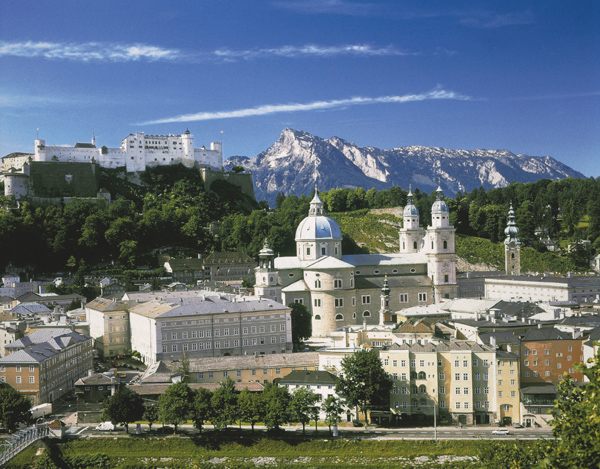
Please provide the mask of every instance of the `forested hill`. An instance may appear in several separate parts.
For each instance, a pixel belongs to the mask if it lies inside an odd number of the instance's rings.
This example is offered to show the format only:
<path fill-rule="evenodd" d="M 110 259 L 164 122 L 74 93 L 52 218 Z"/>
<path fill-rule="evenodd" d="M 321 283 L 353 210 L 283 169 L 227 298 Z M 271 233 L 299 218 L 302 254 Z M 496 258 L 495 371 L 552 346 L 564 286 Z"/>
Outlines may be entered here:
<path fill-rule="evenodd" d="M 128 269 L 143 265 L 157 268 L 156 251 L 161 248 L 176 256 L 223 251 L 243 251 L 256 258 L 266 237 L 276 253 L 289 256 L 295 253 L 295 229 L 307 214 L 311 196 L 277 195 L 275 209 L 269 210 L 265 203 L 249 200 L 236 187 L 220 181 L 205 192 L 197 171 L 179 167 L 150 170 L 135 185 L 119 174 L 104 173 L 103 186 L 113 194 L 113 203 L 107 208 L 82 200 L 66 206 L 37 208 L 24 202 L 19 212 L 0 212 L 0 273 L 10 264 L 11 271 L 36 275 L 42 272 L 71 271 L 89 269 L 93 265 Z M 499 263 L 485 259 L 503 239 L 507 213 L 512 201 L 525 252 L 548 257 L 544 262 L 532 261 L 531 271 L 589 270 L 588 259 L 600 249 L 600 181 L 585 179 L 544 180 L 525 184 L 514 183 L 503 189 L 474 190 L 467 194 L 457 193 L 455 198 L 446 198 L 450 211 L 450 219 L 463 241 L 477 237 L 488 241 L 489 247 L 471 247 L 461 255 L 470 257 L 469 262 Z M 344 253 L 387 251 L 397 251 L 397 231 L 402 221 L 391 214 L 373 215 L 371 209 L 402 207 L 406 204 L 407 191 L 398 187 L 386 190 L 336 189 L 319 193 L 327 211 L 342 227 Z M 430 222 L 430 209 L 436 193 L 427 194 L 414 187 L 415 201 L 421 215 L 421 223 L 425 228 Z M 537 227 L 565 248 L 561 255 L 547 254 L 535 233 Z M 566 246 L 582 239 L 590 240 L 592 248 L 589 252 L 577 248 L 567 255 Z"/>

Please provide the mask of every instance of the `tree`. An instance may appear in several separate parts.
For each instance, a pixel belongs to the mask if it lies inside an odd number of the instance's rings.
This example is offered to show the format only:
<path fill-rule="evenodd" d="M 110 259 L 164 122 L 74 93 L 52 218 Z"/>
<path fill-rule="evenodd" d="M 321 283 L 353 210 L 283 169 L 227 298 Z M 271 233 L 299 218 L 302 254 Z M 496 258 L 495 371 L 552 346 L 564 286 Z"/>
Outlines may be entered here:
<path fill-rule="evenodd" d="M 325 400 L 323 404 L 323 410 L 326 416 L 325 418 L 325 422 L 329 427 L 329 431 L 331 435 L 331 427 L 336 425 L 342 421 L 341 415 L 343 411 L 343 408 L 341 404 L 340 399 L 335 396 L 328 396 Z"/>
<path fill-rule="evenodd" d="M 318 396 L 311 390 L 304 387 L 297 387 L 291 397 L 290 405 L 291 417 L 293 421 L 301 423 L 303 428 L 303 436 L 305 433 L 305 425 L 310 421 L 312 409 L 318 401 Z"/>
<path fill-rule="evenodd" d="M 125 387 L 119 387 L 117 391 L 104 402 L 104 407 L 102 419 L 111 421 L 115 425 L 124 425 L 127 433 L 129 423 L 132 423 L 143 418 L 145 410 L 142 397 L 138 394 Z"/>
<path fill-rule="evenodd" d="M 552 447 L 542 462 L 542 467 L 555 468 L 588 468 L 600 466 L 600 353 L 593 358 L 589 360 L 590 368 L 580 363 L 575 365 L 576 370 L 582 372 L 590 381 L 580 386 L 574 382 L 569 375 L 564 375 L 563 380 L 559 382 L 557 397 L 552 414 L 554 418 L 552 422 L 553 427 L 553 434 L 557 440 L 556 445 Z"/>
<path fill-rule="evenodd" d="M 0 422 L 9 432 L 13 432 L 17 427 L 19 423 L 26 423 L 30 418 L 31 401 L 26 397 L 13 388 L 7 386 L 0 388 Z"/>
<path fill-rule="evenodd" d="M 225 428 L 229 425 L 234 424 L 238 417 L 237 400 L 237 396 L 235 392 L 235 382 L 228 376 L 226 380 L 221 382 L 219 388 L 216 389 L 212 396 L 211 401 L 213 412 L 211 421 L 216 429 L 220 429 Z"/>
<path fill-rule="evenodd" d="M 232 167 L 232 171 L 233 171 L 238 174 L 244 172 L 244 167 L 240 165 L 236 165 Z"/>
<path fill-rule="evenodd" d="M 204 424 L 208 420 L 210 420 L 212 413 L 212 405 L 211 400 L 213 395 L 207 388 L 199 388 L 194 398 L 193 415 L 194 426 L 201 432 Z"/>
<path fill-rule="evenodd" d="M 384 370 L 377 350 L 372 349 L 368 350 L 361 350 L 351 355 L 344 357 L 342 361 L 342 373 L 336 384 L 336 392 L 343 397 L 349 407 L 358 407 L 365 415 L 365 421 L 367 421 L 367 410 L 382 405 L 389 404 L 389 395 L 392 385 L 392 381 Z"/>
<path fill-rule="evenodd" d="M 173 425 L 176 434 L 178 425 L 186 422 L 193 410 L 194 392 L 185 382 L 178 382 L 168 386 L 164 394 L 159 397 L 160 416 L 162 421 Z"/>
<path fill-rule="evenodd" d="M 190 362 L 187 354 L 184 350 L 181 361 L 181 365 L 178 367 L 177 372 L 180 373 L 181 379 L 182 381 L 186 383 L 189 381 L 190 373 Z"/>
<path fill-rule="evenodd" d="M 292 340 L 294 346 L 299 346 L 304 340 L 309 338 L 312 334 L 312 328 L 311 315 L 306 306 L 300 303 L 292 303 L 288 305 L 291 309 Z"/>
<path fill-rule="evenodd" d="M 149 427 L 149 431 L 151 432 L 152 427 L 153 423 L 157 421 L 159 417 L 159 408 L 158 404 L 151 404 L 150 406 L 146 407 L 144 414 L 144 418 L 148 421 Z"/>
<path fill-rule="evenodd" d="M 262 420 L 264 416 L 264 402 L 262 394 L 250 392 L 246 386 L 242 391 L 238 397 L 238 409 L 240 421 L 250 423 L 253 433 L 255 424 Z"/>
<path fill-rule="evenodd" d="M 269 382 L 265 386 L 263 393 L 264 405 L 265 412 L 264 417 L 264 422 L 268 430 L 276 430 L 280 428 L 280 426 L 290 421 L 290 395 L 286 387 L 280 387 L 276 384 Z"/>

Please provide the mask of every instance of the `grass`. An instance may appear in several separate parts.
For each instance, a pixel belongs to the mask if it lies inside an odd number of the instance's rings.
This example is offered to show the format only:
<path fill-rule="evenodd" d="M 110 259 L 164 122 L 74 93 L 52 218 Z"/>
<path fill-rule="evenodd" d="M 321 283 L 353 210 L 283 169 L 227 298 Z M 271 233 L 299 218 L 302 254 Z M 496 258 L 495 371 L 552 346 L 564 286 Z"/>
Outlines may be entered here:
<path fill-rule="evenodd" d="M 226 434 L 211 432 L 199 436 L 156 438 L 148 437 L 84 438 L 62 442 L 53 439 L 46 442 L 47 448 L 43 456 L 35 458 L 35 448 L 28 449 L 7 464 L 5 468 L 18 469 L 41 467 L 48 469 L 61 468 L 109 467 L 113 468 L 158 467 L 172 468 L 197 467 L 255 467 L 256 459 L 267 460 L 278 467 L 316 467 L 323 468 L 344 465 L 348 467 L 439 467 L 438 462 L 445 456 L 466 457 L 475 457 L 486 443 L 478 441 L 412 441 L 396 440 L 392 441 L 358 440 L 313 440 L 296 436 L 283 439 L 267 439 L 260 435 L 253 436 L 245 432 L 241 438 L 237 432 L 231 431 Z M 479 463 L 470 460 L 446 464 L 442 467 L 479 467 Z M 213 466 L 208 466 L 210 461 L 218 463 Z M 417 466 L 416 458 L 421 458 Z"/>

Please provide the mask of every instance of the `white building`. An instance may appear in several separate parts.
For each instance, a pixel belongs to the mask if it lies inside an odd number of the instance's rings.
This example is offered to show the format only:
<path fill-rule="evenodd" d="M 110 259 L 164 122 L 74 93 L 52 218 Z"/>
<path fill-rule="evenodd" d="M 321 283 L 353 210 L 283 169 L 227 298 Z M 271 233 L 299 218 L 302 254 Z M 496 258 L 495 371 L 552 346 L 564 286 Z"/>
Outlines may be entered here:
<path fill-rule="evenodd" d="M 455 249 L 455 228 L 449 225 L 449 209 L 443 198 L 442 190 L 438 187 L 437 198 L 432 207 L 432 223 L 425 232 L 419 225 L 419 212 L 413 201 L 412 192 L 408 193 L 408 202 L 404 210 L 404 227 L 400 231 L 400 252 L 395 254 L 342 255 L 342 232 L 336 222 L 323 214 L 323 204 L 316 192 L 310 206 L 309 215 L 298 225 L 295 238 L 297 250 L 296 256 L 274 258 L 274 254 L 267 244 L 259 255 L 260 260 L 255 272 L 255 294 L 262 297 L 281 300 L 284 304 L 301 303 L 307 306 L 312 316 L 312 336 L 324 337 L 331 331 L 341 327 L 360 324 L 381 325 L 392 320 L 392 312 L 413 306 L 437 303 L 457 296 Z M 385 287 L 387 294 L 381 292 Z"/>
<path fill-rule="evenodd" d="M 209 147 L 194 148 L 194 136 L 188 130 L 180 135 L 147 135 L 143 132 L 132 133 L 123 139 L 120 147 L 110 148 L 106 146 L 96 147 L 95 136 L 90 143 L 77 143 L 73 146 L 59 145 L 46 145 L 45 140 L 39 139 L 35 140 L 35 150 L 34 161 L 84 162 L 88 163 L 94 161 L 102 167 L 111 168 L 126 167 L 127 172 L 144 171 L 149 167 L 171 165 L 180 163 L 187 167 L 206 167 L 219 171 L 223 168 L 222 142 L 212 142 Z"/>
<path fill-rule="evenodd" d="M 271 300 L 220 294 L 212 294 L 208 292 L 202 297 L 181 297 L 173 301 L 153 300 L 131 307 L 129 313 L 131 336 L 131 348 L 139 352 L 143 361 L 148 365 L 160 360 L 181 360 L 185 354 L 189 358 L 218 357 L 240 355 L 263 355 L 279 353 L 291 353 L 292 349 L 291 321 L 290 308 Z"/>

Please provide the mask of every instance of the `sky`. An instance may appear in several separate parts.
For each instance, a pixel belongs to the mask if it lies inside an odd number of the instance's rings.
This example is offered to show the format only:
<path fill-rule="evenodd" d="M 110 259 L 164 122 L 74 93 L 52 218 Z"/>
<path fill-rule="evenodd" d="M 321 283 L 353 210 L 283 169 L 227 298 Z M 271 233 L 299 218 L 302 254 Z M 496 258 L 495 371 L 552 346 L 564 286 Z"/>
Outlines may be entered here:
<path fill-rule="evenodd" d="M 3 0 L 0 12 L 0 157 L 15 151 L 33 152 L 36 135 L 48 144 L 72 145 L 90 141 L 93 133 L 99 146 L 118 147 L 129 133 L 182 134 L 187 128 L 194 134 L 196 147 L 222 140 L 225 158 L 235 155 L 255 156 L 272 145 L 287 126 L 325 138 L 336 136 L 365 147 L 392 148 L 415 145 L 463 149 L 505 149 L 514 153 L 555 158 L 587 176 L 600 177 L 600 2 L 593 0 L 563 1 L 478 1 L 241 0 L 97 1 Z"/>

